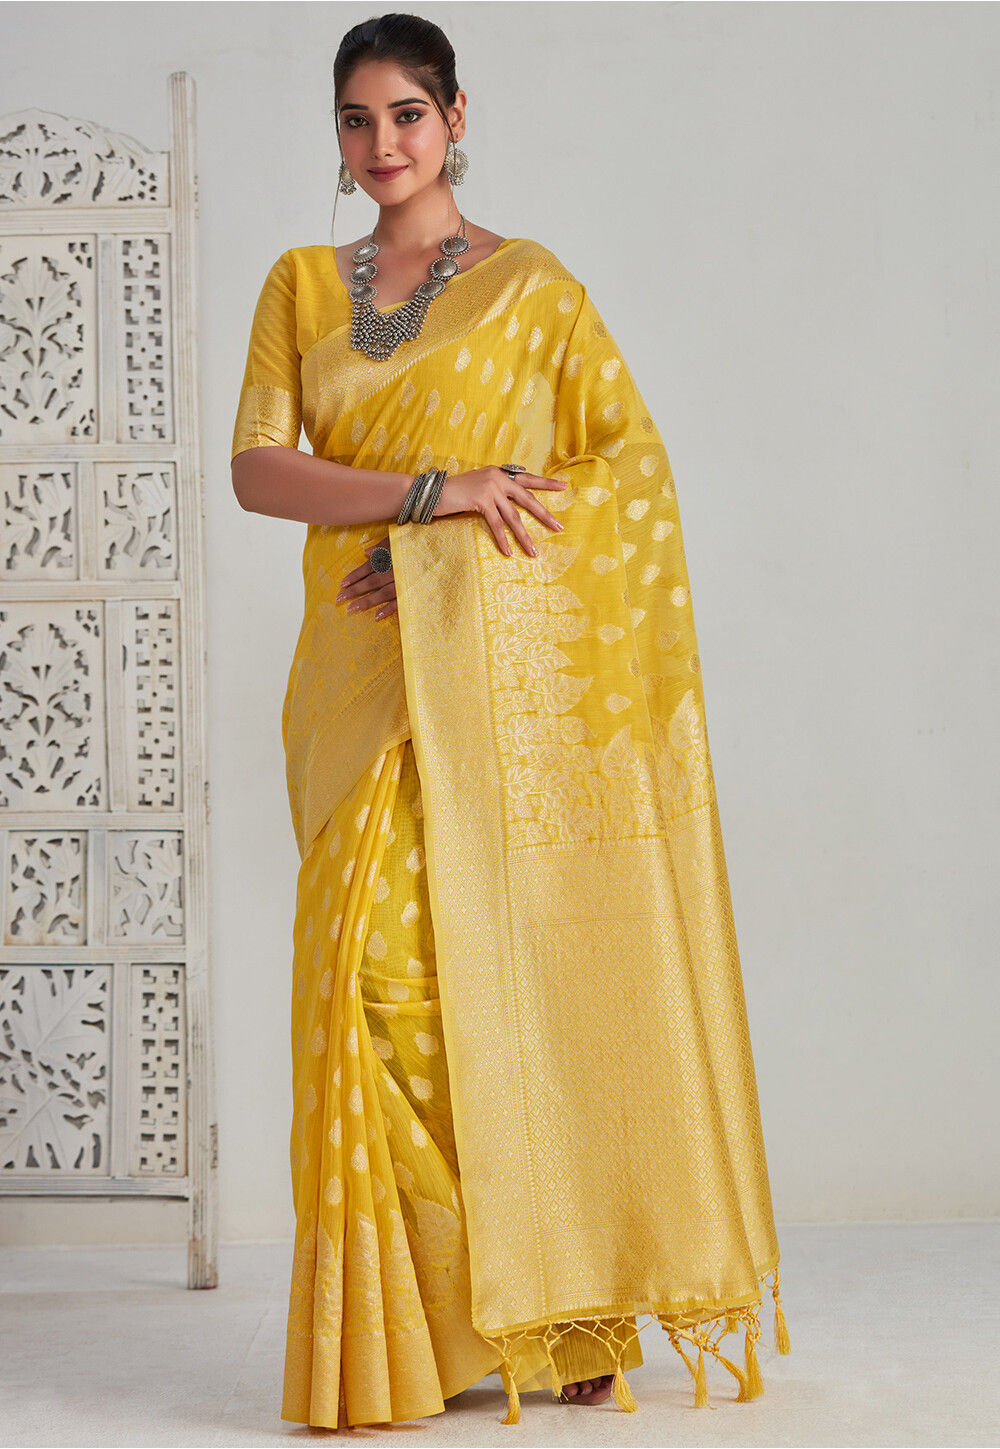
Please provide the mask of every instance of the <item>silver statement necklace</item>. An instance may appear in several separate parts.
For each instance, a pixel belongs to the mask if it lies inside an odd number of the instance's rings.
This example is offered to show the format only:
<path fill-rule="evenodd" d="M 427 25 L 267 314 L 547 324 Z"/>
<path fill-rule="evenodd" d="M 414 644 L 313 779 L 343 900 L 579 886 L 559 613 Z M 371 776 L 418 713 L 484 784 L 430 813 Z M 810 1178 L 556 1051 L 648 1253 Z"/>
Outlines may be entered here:
<path fill-rule="evenodd" d="M 353 285 L 347 290 L 353 304 L 350 336 L 352 348 L 363 352 L 374 360 L 384 360 L 392 355 L 401 342 L 419 337 L 430 302 L 444 290 L 448 280 L 460 270 L 455 258 L 468 250 L 470 245 L 465 228 L 465 219 L 460 212 L 461 224 L 459 233 L 445 238 L 440 245 L 442 256 L 431 262 L 429 279 L 418 286 L 412 298 L 388 314 L 380 313 L 373 304 L 378 291 L 373 284 L 377 269 L 374 259 L 379 250 L 373 231 L 369 240 L 354 250 L 351 257 L 356 264 L 351 274 Z"/>

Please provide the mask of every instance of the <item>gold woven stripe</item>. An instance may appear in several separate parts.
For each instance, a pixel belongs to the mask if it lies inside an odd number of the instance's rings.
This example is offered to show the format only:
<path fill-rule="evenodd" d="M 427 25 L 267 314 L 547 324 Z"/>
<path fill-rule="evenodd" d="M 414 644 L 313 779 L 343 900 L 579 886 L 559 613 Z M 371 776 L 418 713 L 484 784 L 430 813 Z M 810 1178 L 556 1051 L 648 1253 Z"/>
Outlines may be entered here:
<path fill-rule="evenodd" d="M 301 430 L 300 404 L 298 398 L 284 389 L 267 385 L 251 385 L 242 390 L 236 415 L 231 455 L 259 446 L 274 446 L 297 447 Z"/>

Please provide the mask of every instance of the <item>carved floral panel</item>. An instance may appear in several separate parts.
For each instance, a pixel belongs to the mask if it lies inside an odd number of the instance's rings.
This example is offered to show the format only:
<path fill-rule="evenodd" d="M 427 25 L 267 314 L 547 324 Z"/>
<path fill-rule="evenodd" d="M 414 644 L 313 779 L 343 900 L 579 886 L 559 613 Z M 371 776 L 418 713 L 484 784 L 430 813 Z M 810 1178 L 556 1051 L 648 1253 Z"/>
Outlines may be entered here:
<path fill-rule="evenodd" d="M 52 600 L 47 603 L 12 603 L 0 608 L 0 807 L 23 810 L 60 811 L 104 808 L 106 799 L 102 605 Z"/>
<path fill-rule="evenodd" d="M 10 579 L 63 581 L 77 578 L 79 571 L 79 531 L 76 464 L 67 461 L 56 464 L 0 464 L 0 574 Z"/>
<path fill-rule="evenodd" d="M 161 944 L 168 941 L 178 942 L 183 939 L 182 876 L 182 836 L 180 831 L 129 831 L 110 834 L 109 909 L 109 940 Z"/>
<path fill-rule="evenodd" d="M 0 1174 L 39 1175 L 68 1172 L 91 1175 L 108 1173 L 108 1132 L 111 970 L 105 965 L 26 965 L 0 968 Z"/>
<path fill-rule="evenodd" d="M 8 834 L 8 851 L 3 939 L 5 944 L 26 946 L 86 944 L 87 867 L 85 833 L 73 830 L 10 830 Z"/>
<path fill-rule="evenodd" d="M 0 444 L 65 444 L 97 441 L 97 339 L 95 241 L 91 236 L 0 236 Z"/>
<path fill-rule="evenodd" d="M 30 108 L 4 117 L 0 134 L 0 206 L 9 209 L 13 207 L 59 207 L 168 205 L 168 156 L 151 151 L 127 135 L 105 129 L 91 121 Z"/>
<path fill-rule="evenodd" d="M 100 538 L 98 567 L 101 577 L 118 580 L 155 578 L 172 579 L 177 578 L 177 521 L 175 471 L 173 463 L 149 465 L 127 464 L 98 464 L 95 468 L 98 492 Z"/>

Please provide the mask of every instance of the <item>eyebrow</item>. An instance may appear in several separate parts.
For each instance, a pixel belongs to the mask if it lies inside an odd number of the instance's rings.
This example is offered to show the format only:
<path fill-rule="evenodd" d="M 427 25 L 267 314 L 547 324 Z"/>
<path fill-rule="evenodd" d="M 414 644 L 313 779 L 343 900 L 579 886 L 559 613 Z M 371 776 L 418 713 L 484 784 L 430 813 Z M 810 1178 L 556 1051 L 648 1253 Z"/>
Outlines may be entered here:
<path fill-rule="evenodd" d="M 423 104 L 429 104 L 426 100 L 416 97 L 413 97 L 388 104 L 390 109 L 412 104 L 414 103 Z M 369 110 L 369 107 L 349 102 L 342 102 L 340 110 L 350 109 Z"/>

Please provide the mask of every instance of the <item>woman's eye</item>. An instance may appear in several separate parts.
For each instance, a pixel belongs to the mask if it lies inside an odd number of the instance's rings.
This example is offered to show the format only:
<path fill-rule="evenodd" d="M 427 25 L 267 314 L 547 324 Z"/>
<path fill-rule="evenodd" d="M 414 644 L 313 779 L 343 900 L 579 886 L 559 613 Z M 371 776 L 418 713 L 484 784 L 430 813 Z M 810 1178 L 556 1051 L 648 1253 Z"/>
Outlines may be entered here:
<path fill-rule="evenodd" d="M 415 110 L 401 112 L 398 119 L 402 120 L 406 115 L 415 118 L 411 121 L 407 121 L 406 124 L 412 124 L 421 119 L 424 113 Z M 353 123 L 358 122 L 367 126 L 367 119 L 359 115 L 347 117 L 345 124 L 350 128 L 355 129 L 359 128 Z"/>

